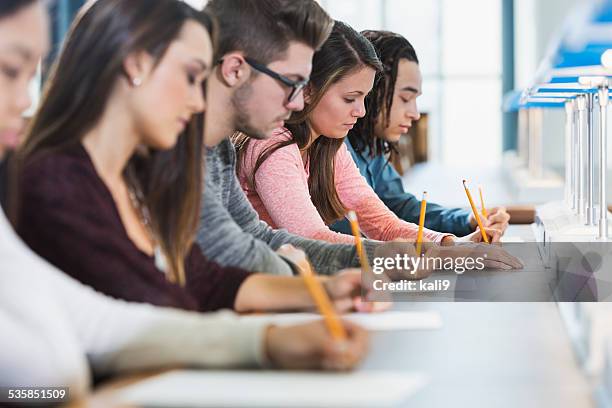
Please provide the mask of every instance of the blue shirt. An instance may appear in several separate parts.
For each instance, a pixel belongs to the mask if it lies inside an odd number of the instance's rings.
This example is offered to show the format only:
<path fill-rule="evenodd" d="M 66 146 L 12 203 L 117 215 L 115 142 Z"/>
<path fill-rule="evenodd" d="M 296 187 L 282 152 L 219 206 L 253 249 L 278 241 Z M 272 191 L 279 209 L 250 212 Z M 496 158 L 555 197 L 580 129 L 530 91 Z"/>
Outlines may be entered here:
<path fill-rule="evenodd" d="M 345 143 L 362 175 L 387 207 L 399 217 L 405 221 L 418 224 L 419 220 L 421 201 L 411 194 L 405 191 L 399 174 L 383 154 L 371 158 L 368 148 L 363 152 L 357 154 L 347 137 Z M 425 227 L 439 232 L 451 233 L 457 236 L 464 236 L 474 231 L 469 222 L 469 211 L 458 208 L 448 208 L 428 202 L 426 212 Z M 347 220 L 343 219 L 331 225 L 330 229 L 347 234 L 351 234 L 350 226 Z"/>

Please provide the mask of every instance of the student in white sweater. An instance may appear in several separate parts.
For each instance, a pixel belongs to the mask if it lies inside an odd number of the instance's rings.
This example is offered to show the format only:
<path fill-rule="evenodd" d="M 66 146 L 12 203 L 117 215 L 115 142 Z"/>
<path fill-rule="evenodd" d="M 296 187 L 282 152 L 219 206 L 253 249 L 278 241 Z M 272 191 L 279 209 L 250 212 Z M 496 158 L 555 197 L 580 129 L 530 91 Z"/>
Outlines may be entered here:
<path fill-rule="evenodd" d="M 95 376 L 127 371 L 179 365 L 206 367 L 270 366 L 295 369 L 310 368 L 344 369 L 353 367 L 364 357 L 367 344 L 367 335 L 362 329 L 345 322 L 350 341 L 340 347 L 331 339 L 321 322 L 285 328 L 240 322 L 233 313 L 200 314 L 125 302 L 106 297 L 80 284 L 34 255 L 16 236 L 4 214 L 0 210 L 0 386 L 69 386 L 71 397 L 83 396 L 90 384 L 90 366 Z M 31 104 L 26 89 L 40 59 L 46 52 L 48 44 L 48 23 L 45 8 L 36 0 L 1 0 L 0 5 L 0 162 L 7 147 L 15 146 L 22 127 L 21 112 Z"/>

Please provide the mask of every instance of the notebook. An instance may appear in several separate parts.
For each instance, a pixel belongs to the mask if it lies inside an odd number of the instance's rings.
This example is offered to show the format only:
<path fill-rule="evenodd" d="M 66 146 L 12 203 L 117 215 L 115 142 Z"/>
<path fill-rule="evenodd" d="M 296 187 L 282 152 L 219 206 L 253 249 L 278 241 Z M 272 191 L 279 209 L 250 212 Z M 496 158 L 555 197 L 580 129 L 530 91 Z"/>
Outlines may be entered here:
<path fill-rule="evenodd" d="M 370 331 L 384 331 L 403 330 L 436 329 L 442 327 L 442 319 L 440 315 L 437 311 L 388 311 L 379 313 L 351 313 L 342 315 L 342 318 L 357 324 Z M 281 326 L 300 324 L 322 319 L 321 315 L 313 313 L 280 313 L 278 314 L 264 314 L 244 315 L 239 318 L 248 321 L 267 322 Z"/>
<path fill-rule="evenodd" d="M 202 407 L 322 407 L 330 408 L 343 407 L 392 407 L 405 402 L 428 382 L 428 378 L 422 374 L 397 371 L 360 371 L 351 373 L 256 371 L 226 371 L 180 370 L 160 375 L 122 389 L 117 395 L 117 403 L 151 407 L 179 407 L 183 408 Z"/>

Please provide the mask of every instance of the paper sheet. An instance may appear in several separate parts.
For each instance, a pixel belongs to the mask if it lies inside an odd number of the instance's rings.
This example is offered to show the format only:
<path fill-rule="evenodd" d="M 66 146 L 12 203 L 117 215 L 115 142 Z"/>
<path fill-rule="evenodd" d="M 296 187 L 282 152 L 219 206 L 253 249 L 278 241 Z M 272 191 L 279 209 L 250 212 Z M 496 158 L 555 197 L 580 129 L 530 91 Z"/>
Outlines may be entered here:
<path fill-rule="evenodd" d="M 519 243 L 526 242 L 523 238 L 516 236 L 502 236 L 500 240 L 503 243 Z"/>
<path fill-rule="evenodd" d="M 352 313 L 343 315 L 342 318 L 358 324 L 368 330 L 373 331 L 436 329 L 442 327 L 442 320 L 440 314 L 436 311 L 389 311 L 378 313 Z M 271 323 L 281 326 L 292 325 L 310 322 L 322 318 L 322 316 L 314 313 L 283 313 L 281 314 L 259 314 L 242 316 L 241 319 L 249 321 L 262 321 Z"/>
<path fill-rule="evenodd" d="M 204 371 L 186 370 L 167 373 L 127 387 L 120 391 L 117 396 L 117 403 L 151 407 L 283 407 L 392 407 L 404 402 L 418 390 L 426 385 L 428 381 L 426 375 L 396 371 L 362 371 L 350 373 L 294 372 L 266 371 Z"/>

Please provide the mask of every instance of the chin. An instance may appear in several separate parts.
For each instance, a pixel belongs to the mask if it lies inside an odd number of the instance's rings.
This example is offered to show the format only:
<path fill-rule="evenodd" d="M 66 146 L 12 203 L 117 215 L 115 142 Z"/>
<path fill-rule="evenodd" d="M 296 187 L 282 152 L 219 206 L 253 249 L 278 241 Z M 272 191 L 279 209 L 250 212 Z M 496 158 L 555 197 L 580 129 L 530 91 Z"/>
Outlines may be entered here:
<path fill-rule="evenodd" d="M 334 139 L 341 139 L 347 137 L 349 131 L 345 130 L 341 130 L 341 131 L 334 132 L 330 132 L 330 134 L 325 134 L 326 137 Z"/>
<path fill-rule="evenodd" d="M 394 134 L 392 135 L 385 135 L 384 139 L 388 142 L 392 143 L 396 143 L 397 142 L 401 139 L 401 134 Z"/>
<path fill-rule="evenodd" d="M 178 139 L 178 135 L 174 135 L 170 137 L 166 136 L 157 138 L 156 141 L 155 145 L 153 147 L 157 150 L 163 151 L 167 151 L 172 149 L 176 146 Z"/>

